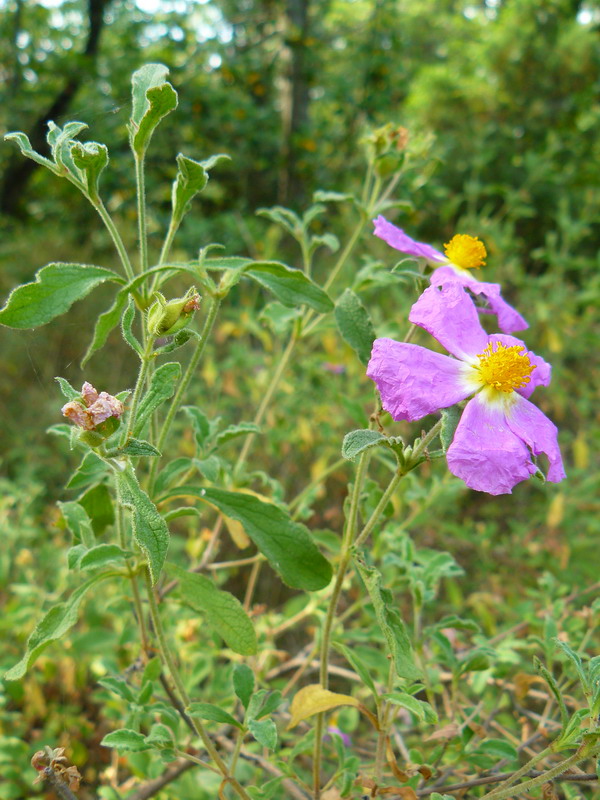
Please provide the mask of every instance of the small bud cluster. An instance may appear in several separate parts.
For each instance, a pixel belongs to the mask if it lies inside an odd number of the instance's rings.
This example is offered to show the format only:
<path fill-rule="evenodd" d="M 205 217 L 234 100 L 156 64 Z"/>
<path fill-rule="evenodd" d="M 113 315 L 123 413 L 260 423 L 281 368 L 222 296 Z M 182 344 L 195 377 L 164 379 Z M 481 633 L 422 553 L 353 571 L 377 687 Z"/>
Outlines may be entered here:
<path fill-rule="evenodd" d="M 91 431 L 111 417 L 120 418 L 124 412 L 124 406 L 117 398 L 105 392 L 98 392 L 90 383 L 84 382 L 81 392 L 82 401 L 70 401 L 61 408 L 62 414 L 79 427 L 87 431 Z"/>

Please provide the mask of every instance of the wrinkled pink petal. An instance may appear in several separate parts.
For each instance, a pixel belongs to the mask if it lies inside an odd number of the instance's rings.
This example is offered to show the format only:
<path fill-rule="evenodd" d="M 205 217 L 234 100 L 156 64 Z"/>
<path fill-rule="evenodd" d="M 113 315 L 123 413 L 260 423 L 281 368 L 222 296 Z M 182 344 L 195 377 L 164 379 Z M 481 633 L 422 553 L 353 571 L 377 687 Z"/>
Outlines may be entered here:
<path fill-rule="evenodd" d="M 476 308 L 470 297 L 458 283 L 448 283 L 438 286 L 432 286 L 426 289 L 411 309 L 408 320 L 425 329 L 452 354 L 462 360 L 471 360 L 485 349 L 488 338 L 480 323 Z"/>
<path fill-rule="evenodd" d="M 84 408 L 78 401 L 70 401 L 62 407 L 61 411 L 63 415 L 76 425 L 86 430 L 90 430 L 94 428 L 94 423 L 88 409 Z"/>
<path fill-rule="evenodd" d="M 535 405 L 523 398 L 519 398 L 517 402 L 512 406 L 507 414 L 507 423 L 513 433 L 525 442 L 535 456 L 543 453 L 548 457 L 549 465 L 547 480 L 551 482 L 561 482 L 566 476 L 557 439 L 558 431 L 555 425 Z"/>
<path fill-rule="evenodd" d="M 392 247 L 406 254 L 418 257 L 422 257 L 435 264 L 443 263 L 448 261 L 446 256 L 434 248 L 427 244 L 415 241 L 410 237 L 401 229 L 386 220 L 383 216 L 380 215 L 373 221 L 375 226 L 374 234 L 384 241 Z"/>
<path fill-rule="evenodd" d="M 96 426 L 100 424 L 110 417 L 119 417 L 123 414 L 124 408 L 123 404 L 116 398 L 105 392 L 101 392 L 97 400 L 87 410 L 93 421 L 93 425 Z"/>
<path fill-rule="evenodd" d="M 480 393 L 470 400 L 464 411 L 455 433 L 454 439 L 447 452 L 448 467 L 453 474 L 461 479 L 472 489 L 495 495 L 510 493 L 516 484 L 528 478 L 537 471 L 531 459 L 531 454 L 523 438 L 514 431 L 507 421 L 504 410 L 500 404 L 489 405 Z"/>
<path fill-rule="evenodd" d="M 90 383 L 86 381 L 82 387 L 81 394 L 83 399 L 85 403 L 88 407 L 94 403 L 98 398 L 98 392 Z"/>
<path fill-rule="evenodd" d="M 396 420 L 417 420 L 442 408 L 450 406 L 466 398 L 471 390 L 464 377 L 465 371 L 470 368 L 450 357 L 433 352 L 419 346 L 406 343 L 400 343 L 388 338 L 379 338 L 374 341 L 371 357 L 367 369 L 367 374 L 376 384 L 381 396 L 383 407 Z"/>
<path fill-rule="evenodd" d="M 474 294 L 483 296 L 486 300 L 491 311 L 497 316 L 499 328 L 508 333 L 523 330 L 529 327 L 527 321 L 509 304 L 502 298 L 500 284 L 479 281 L 473 277 L 467 271 L 451 265 L 447 265 L 438 268 L 432 274 L 430 278 L 431 285 L 441 285 L 451 282 L 455 282 L 468 289 Z"/>
<path fill-rule="evenodd" d="M 516 390 L 522 397 L 529 398 L 537 386 L 545 386 L 549 385 L 551 378 L 551 365 L 547 363 L 544 359 L 531 351 L 527 351 L 528 358 L 536 367 L 531 374 L 529 383 L 521 389 Z M 527 350 L 524 342 L 510 335 L 496 334 L 492 334 L 489 338 L 490 342 L 497 341 L 506 346 L 523 346 Z"/>

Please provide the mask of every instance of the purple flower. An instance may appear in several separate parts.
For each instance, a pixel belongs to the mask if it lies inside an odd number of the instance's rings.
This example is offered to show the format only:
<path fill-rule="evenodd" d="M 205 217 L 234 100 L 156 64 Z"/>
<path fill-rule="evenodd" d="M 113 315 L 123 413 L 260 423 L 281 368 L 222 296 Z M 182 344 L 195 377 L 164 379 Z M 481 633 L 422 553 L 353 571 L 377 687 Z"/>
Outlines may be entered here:
<path fill-rule="evenodd" d="M 347 734 L 343 732 L 340 728 L 334 725 L 330 725 L 327 729 L 327 733 L 323 737 L 323 741 L 331 740 L 333 735 L 339 736 L 346 747 L 351 747 L 352 745 L 351 737 Z"/>
<path fill-rule="evenodd" d="M 547 454 L 549 464 L 547 480 L 559 483 L 565 476 L 557 438 L 557 427 L 528 399 L 537 385 L 549 385 L 551 368 L 542 358 L 527 350 L 522 341 L 506 334 L 487 334 L 481 326 L 476 309 L 467 294 L 457 283 L 429 287 L 411 309 L 409 320 L 432 334 L 455 358 L 443 355 L 419 346 L 383 338 L 375 339 L 367 374 L 377 385 L 384 409 L 396 420 L 415 420 L 471 397 L 465 408 L 447 453 L 449 470 L 471 488 L 493 494 L 511 493 L 513 487 L 538 471 L 531 455 Z"/>
<path fill-rule="evenodd" d="M 496 313 L 500 329 L 507 333 L 526 329 L 529 325 L 524 318 L 502 298 L 500 284 L 479 281 L 468 271 L 483 266 L 487 255 L 484 244 L 477 238 L 462 234 L 456 235 L 445 246 L 445 255 L 427 244 L 415 241 L 402 230 L 389 222 L 381 215 L 374 220 L 375 229 L 374 233 L 392 247 L 408 255 L 424 258 L 430 265 L 436 268 L 430 277 L 431 285 L 443 285 L 452 282 L 457 283 L 475 294 L 484 297 L 492 313 Z"/>

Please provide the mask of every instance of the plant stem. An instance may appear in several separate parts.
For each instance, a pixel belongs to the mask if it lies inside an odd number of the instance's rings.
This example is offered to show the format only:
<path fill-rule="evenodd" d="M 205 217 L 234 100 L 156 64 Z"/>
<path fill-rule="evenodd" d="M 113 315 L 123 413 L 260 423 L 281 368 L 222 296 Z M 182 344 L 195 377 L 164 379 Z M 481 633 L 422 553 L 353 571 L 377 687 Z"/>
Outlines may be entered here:
<path fill-rule="evenodd" d="M 525 781 L 517 786 L 510 786 L 504 790 L 500 787 L 485 795 L 481 800 L 485 798 L 489 800 L 505 800 L 518 794 L 522 795 L 562 774 L 567 770 L 592 754 L 591 752 L 582 753 L 580 749 L 574 754 L 538 776 Z M 520 770 L 509 779 L 509 783 L 513 783 L 519 774 L 523 772 Z M 537 757 L 531 760 L 528 766 L 542 759 Z M 547 748 L 542 753 L 546 756 L 552 748 Z"/>
<path fill-rule="evenodd" d="M 400 468 L 394 475 L 376 507 L 372 513 L 371 516 L 358 536 L 354 544 L 358 548 L 369 536 L 376 524 L 379 518 L 389 501 L 398 484 L 406 473 Z"/>
<path fill-rule="evenodd" d="M 144 568 L 150 614 L 157 639 L 162 660 L 168 669 L 180 699 L 184 706 L 189 706 L 190 700 L 166 640 L 158 608 L 149 570 Z M 194 719 L 192 721 L 197 734 L 202 741 L 205 748 L 223 776 L 232 786 L 240 798 L 247 800 L 252 800 L 244 789 L 232 775 L 210 739 L 202 723 Z"/>
<path fill-rule="evenodd" d="M 353 542 L 358 516 L 358 509 L 360 497 L 370 455 L 369 451 L 364 451 L 360 457 L 352 493 L 350 508 L 343 536 L 340 559 L 332 592 L 322 632 L 319 681 L 323 688 L 328 688 L 328 670 L 332 627 L 348 565 L 350 560 L 350 548 Z M 324 712 L 316 717 L 313 765 L 313 780 L 314 800 L 319 800 L 321 793 L 321 772 L 322 744 L 324 725 Z"/>
<path fill-rule="evenodd" d="M 327 467 L 296 496 L 289 504 L 289 509 L 291 511 L 301 504 L 303 499 L 312 491 L 322 483 L 325 478 L 348 463 L 347 459 L 341 458 Z M 298 512 L 296 511 L 292 518 L 295 519 Z"/>
<path fill-rule="evenodd" d="M 128 279 L 130 281 L 134 279 L 134 272 L 128 255 L 120 235 L 110 215 L 101 200 L 91 203 L 100 216 L 112 239 L 118 253 Z"/>
<path fill-rule="evenodd" d="M 121 438 L 121 446 L 124 446 L 129 438 L 132 434 L 135 422 L 138 407 L 142 391 L 143 391 L 151 357 L 153 343 L 153 339 L 149 336 L 147 340 L 144 352 L 141 358 L 140 368 L 137 379 L 128 416 L 128 421 L 126 429 Z"/>
<path fill-rule="evenodd" d="M 389 725 L 389 708 L 390 704 L 384 699 L 379 710 L 379 726 L 374 775 L 374 779 L 377 785 L 381 783 L 383 775 L 383 770 Z M 389 666 L 387 689 L 388 693 L 392 691 L 395 678 L 395 661 L 392 655 Z"/>
<path fill-rule="evenodd" d="M 285 349 L 281 355 L 277 367 L 263 396 L 263 398 L 253 420 L 254 424 L 260 425 L 271 401 L 278 387 L 288 363 L 299 336 L 297 327 L 294 330 Z M 246 438 L 243 446 L 233 470 L 233 475 L 236 476 L 246 459 L 254 441 L 256 434 L 250 433 Z"/>
<path fill-rule="evenodd" d="M 146 272 L 148 268 L 146 203 L 144 167 L 144 156 L 139 156 L 134 153 L 135 159 L 135 164 L 137 195 L 137 199 L 140 263 L 140 274 Z"/>
<path fill-rule="evenodd" d="M 221 298 L 217 296 L 211 298 L 211 304 L 201 333 L 194 352 L 172 400 L 156 445 L 161 452 L 170 429 L 182 401 L 185 393 L 201 357 L 209 335 L 214 324 L 221 302 Z M 150 490 L 152 489 L 158 466 L 158 459 L 154 459 L 150 474 L 149 482 Z"/>

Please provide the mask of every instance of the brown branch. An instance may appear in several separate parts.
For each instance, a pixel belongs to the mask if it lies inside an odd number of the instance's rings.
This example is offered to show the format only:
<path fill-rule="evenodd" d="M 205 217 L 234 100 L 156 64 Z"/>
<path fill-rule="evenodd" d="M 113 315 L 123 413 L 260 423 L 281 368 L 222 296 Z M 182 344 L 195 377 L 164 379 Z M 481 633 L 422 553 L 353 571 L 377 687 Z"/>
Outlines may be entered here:
<path fill-rule="evenodd" d="M 460 783 L 438 786 L 433 786 L 429 788 L 417 789 L 416 793 L 418 797 L 426 797 L 435 792 L 443 793 L 452 792 L 492 783 L 497 783 L 511 778 L 514 772 L 508 772 L 468 780 Z M 566 773 L 553 779 L 555 781 L 586 782 L 598 781 L 598 776 L 596 773 Z M 527 773 L 527 777 L 533 778 L 541 776 L 544 772 L 536 770 L 532 770 Z"/>
<path fill-rule="evenodd" d="M 172 766 L 168 767 L 162 775 L 142 785 L 132 794 L 128 796 L 127 800 L 147 800 L 156 794 L 167 785 L 175 780 L 181 775 L 187 771 L 197 766 L 193 761 L 182 759 Z"/>

